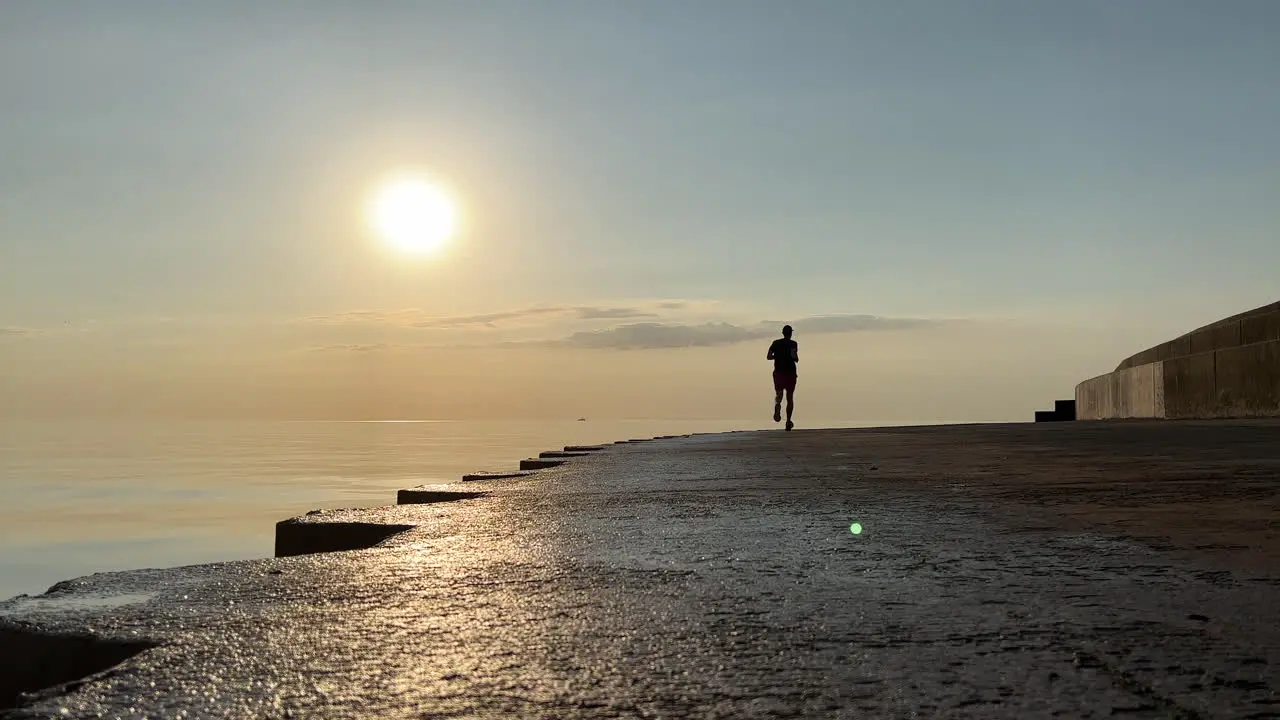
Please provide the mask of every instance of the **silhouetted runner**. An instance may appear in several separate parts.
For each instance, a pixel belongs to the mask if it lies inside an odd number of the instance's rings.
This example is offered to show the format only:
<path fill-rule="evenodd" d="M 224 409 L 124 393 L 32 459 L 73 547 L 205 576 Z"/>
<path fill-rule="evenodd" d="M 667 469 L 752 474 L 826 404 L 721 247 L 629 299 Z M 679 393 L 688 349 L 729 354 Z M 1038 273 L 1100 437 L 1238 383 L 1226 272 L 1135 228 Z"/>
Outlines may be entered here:
<path fill-rule="evenodd" d="M 785 429 L 789 431 L 793 429 L 792 415 L 794 408 L 794 393 L 797 379 L 798 345 L 791 337 L 793 330 L 790 325 L 785 325 L 782 331 L 783 337 L 773 341 L 768 351 L 767 359 L 774 361 L 773 379 L 775 392 L 774 418 L 775 423 L 781 421 L 781 406 L 784 390 L 786 394 L 786 422 Z"/>

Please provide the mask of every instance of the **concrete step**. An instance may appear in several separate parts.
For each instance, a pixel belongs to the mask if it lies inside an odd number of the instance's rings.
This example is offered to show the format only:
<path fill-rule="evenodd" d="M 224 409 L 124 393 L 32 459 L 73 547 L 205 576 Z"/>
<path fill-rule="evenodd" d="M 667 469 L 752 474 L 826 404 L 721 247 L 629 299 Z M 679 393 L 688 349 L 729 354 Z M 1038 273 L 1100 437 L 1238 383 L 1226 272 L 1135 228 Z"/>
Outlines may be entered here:
<path fill-rule="evenodd" d="M 478 481 L 507 479 L 523 477 L 532 474 L 527 471 L 480 471 L 482 472 L 470 473 L 462 476 L 461 480 L 464 482 L 473 482 Z"/>
<path fill-rule="evenodd" d="M 520 462 L 519 469 L 524 471 L 545 469 L 557 467 L 565 463 L 566 459 L 542 458 L 528 458 Z"/>
<path fill-rule="evenodd" d="M 1062 422 L 1073 421 L 1076 419 L 1075 400 L 1057 400 L 1055 403 L 1055 409 L 1051 411 L 1035 411 L 1034 417 L 1034 421 L 1038 423 L 1045 422 Z"/>
<path fill-rule="evenodd" d="M 416 504 L 429 504 L 476 498 L 486 496 L 486 492 L 455 490 L 445 486 L 436 485 L 434 486 L 421 486 L 399 490 L 397 496 L 397 504 L 401 505 Z"/>
<path fill-rule="evenodd" d="M 1076 402 L 1073 398 L 1069 400 L 1055 400 L 1055 413 L 1063 420 L 1076 420 Z"/>

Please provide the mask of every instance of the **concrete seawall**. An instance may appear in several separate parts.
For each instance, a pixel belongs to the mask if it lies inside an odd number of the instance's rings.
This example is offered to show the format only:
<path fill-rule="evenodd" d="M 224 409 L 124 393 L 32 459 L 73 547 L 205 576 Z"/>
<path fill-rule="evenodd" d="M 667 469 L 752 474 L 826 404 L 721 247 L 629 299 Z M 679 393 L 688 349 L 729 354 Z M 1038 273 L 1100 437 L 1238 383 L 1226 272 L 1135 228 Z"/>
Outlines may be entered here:
<path fill-rule="evenodd" d="M 1280 416 L 1280 340 L 1215 350 L 1127 368 L 1084 381 L 1076 387 L 1077 417 L 1081 420 L 1143 418 L 1162 418 L 1175 419 Z"/>
<path fill-rule="evenodd" d="M 1150 348 L 1127 358 L 1117 366 L 1116 371 L 1147 364 L 1233 347 L 1248 345 L 1280 339 L 1280 301 L 1247 311 L 1218 321 L 1192 331 L 1172 340 Z"/>
<path fill-rule="evenodd" d="M 1280 302 L 1227 318 L 1127 358 L 1113 372 L 1083 381 L 1075 389 L 1078 420 L 1146 418 L 1176 419 L 1280 416 Z"/>

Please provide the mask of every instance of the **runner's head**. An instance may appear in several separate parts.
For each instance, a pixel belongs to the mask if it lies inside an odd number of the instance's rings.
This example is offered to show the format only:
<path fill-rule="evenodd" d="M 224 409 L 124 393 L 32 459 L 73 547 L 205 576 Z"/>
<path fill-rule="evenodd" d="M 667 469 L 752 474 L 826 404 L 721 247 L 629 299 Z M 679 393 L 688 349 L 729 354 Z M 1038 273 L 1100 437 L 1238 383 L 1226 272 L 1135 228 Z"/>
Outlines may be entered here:
<path fill-rule="evenodd" d="M 782 330 L 783 337 L 788 339 L 791 337 L 793 330 L 790 325 L 785 325 Z"/>

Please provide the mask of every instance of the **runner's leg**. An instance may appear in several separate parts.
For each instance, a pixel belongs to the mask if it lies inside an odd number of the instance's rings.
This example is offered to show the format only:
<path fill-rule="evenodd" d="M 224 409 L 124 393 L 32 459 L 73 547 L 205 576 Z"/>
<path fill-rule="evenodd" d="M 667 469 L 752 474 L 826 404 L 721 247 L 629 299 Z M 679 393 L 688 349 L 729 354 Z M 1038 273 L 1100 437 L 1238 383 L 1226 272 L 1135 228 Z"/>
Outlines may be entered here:
<path fill-rule="evenodd" d="M 797 377 L 791 375 L 788 379 L 786 387 L 786 398 L 787 402 L 786 411 L 786 415 L 787 419 L 785 429 L 789 431 L 795 426 L 792 420 L 794 408 L 794 395 Z"/>

